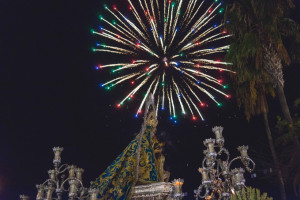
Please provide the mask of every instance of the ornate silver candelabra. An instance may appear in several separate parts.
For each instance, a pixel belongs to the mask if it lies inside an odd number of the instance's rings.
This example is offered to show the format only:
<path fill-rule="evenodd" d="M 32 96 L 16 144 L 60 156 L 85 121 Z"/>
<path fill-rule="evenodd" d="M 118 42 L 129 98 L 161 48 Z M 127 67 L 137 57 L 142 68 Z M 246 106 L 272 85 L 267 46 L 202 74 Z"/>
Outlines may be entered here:
<path fill-rule="evenodd" d="M 237 148 L 241 155 L 235 158 L 230 161 L 230 155 L 228 150 L 224 146 L 225 141 L 222 135 L 223 127 L 215 127 L 211 130 L 214 132 L 216 139 L 207 139 L 203 142 L 207 149 L 203 151 L 205 157 L 202 163 L 202 168 L 199 168 L 199 171 L 202 175 L 202 182 L 197 190 L 195 195 L 196 199 L 200 198 L 207 199 L 229 200 L 231 194 L 241 190 L 245 186 L 245 182 L 244 175 L 245 171 L 243 168 L 239 168 L 231 169 L 232 163 L 235 161 L 240 160 L 248 172 L 252 172 L 255 168 L 255 164 L 253 160 L 249 157 L 247 151 L 249 146 L 241 146 Z M 218 151 L 215 149 L 218 148 Z"/>
<path fill-rule="evenodd" d="M 58 147 L 53 147 L 54 157 L 53 161 L 54 169 L 48 171 L 49 177 L 44 183 L 36 186 L 38 191 L 37 195 L 36 200 L 62 200 L 64 195 L 68 196 L 69 200 L 83 199 L 83 197 L 89 194 L 91 200 L 96 200 L 98 195 L 99 191 L 95 189 L 91 189 L 89 190 L 83 186 L 82 179 L 82 175 L 84 170 L 73 165 L 63 164 L 61 166 L 61 154 L 64 148 Z M 20 195 L 21 200 L 25 200 L 29 198 L 28 196 Z"/>

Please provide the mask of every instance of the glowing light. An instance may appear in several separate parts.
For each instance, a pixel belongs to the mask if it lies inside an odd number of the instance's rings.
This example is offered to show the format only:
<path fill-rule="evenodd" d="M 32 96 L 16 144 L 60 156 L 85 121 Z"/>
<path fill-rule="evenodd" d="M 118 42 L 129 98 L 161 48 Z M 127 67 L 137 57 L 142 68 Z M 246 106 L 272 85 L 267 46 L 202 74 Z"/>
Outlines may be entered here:
<path fill-rule="evenodd" d="M 221 91 L 229 86 L 223 85 L 221 80 L 215 78 L 216 73 L 209 73 L 215 71 L 232 72 L 225 67 L 231 64 L 217 60 L 212 60 L 213 56 L 228 51 L 230 47 L 219 41 L 229 37 L 223 25 L 215 22 L 215 14 L 225 12 L 219 0 L 209 0 L 211 5 L 205 5 L 203 1 L 193 0 L 161 0 L 138 0 L 135 5 L 132 0 L 128 0 L 131 17 L 126 17 L 116 5 L 104 5 L 104 10 L 111 15 L 107 18 L 100 14 L 101 25 L 98 32 L 92 29 L 91 33 L 102 38 L 106 43 L 96 43 L 96 48 L 92 48 L 92 52 L 102 52 L 115 54 L 110 63 L 96 66 L 95 69 L 108 68 L 114 78 L 99 86 L 109 90 L 127 81 L 129 92 L 116 107 L 121 107 L 124 102 L 141 100 L 135 117 L 138 117 L 148 96 L 152 93 L 160 110 L 169 110 L 170 118 L 175 124 L 178 113 L 186 114 L 190 113 L 193 120 L 204 119 L 200 111 L 199 104 L 203 108 L 206 104 L 201 101 L 204 95 L 221 107 L 217 94 L 230 98 L 230 96 Z M 119 64 L 116 60 L 122 60 Z"/>

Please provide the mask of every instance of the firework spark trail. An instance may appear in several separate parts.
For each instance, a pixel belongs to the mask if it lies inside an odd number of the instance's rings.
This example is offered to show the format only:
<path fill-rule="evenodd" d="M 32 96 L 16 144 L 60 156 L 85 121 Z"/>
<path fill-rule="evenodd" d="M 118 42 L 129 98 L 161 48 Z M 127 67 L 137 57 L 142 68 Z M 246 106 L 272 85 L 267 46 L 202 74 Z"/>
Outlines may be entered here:
<path fill-rule="evenodd" d="M 180 92 L 180 93 L 188 106 L 189 109 L 192 115 L 193 117 L 194 115 L 194 113 L 190 105 L 183 92 L 182 91 L 181 89 Z"/>
<path fill-rule="evenodd" d="M 117 85 L 122 85 L 129 81 L 132 88 L 136 83 L 137 85 L 120 102 L 117 106 L 120 107 L 126 102 L 132 99 L 137 94 L 144 90 L 145 94 L 138 108 L 136 116 L 140 114 L 146 99 L 152 93 L 157 101 L 157 107 L 156 112 L 158 113 L 160 107 L 162 111 L 168 105 L 171 118 L 177 123 L 176 114 L 180 108 L 182 114 L 190 113 L 195 121 L 197 113 L 202 120 L 204 119 L 200 111 L 201 107 L 204 107 L 203 98 L 213 100 L 218 106 L 222 105 L 213 94 L 217 94 L 228 98 L 231 96 L 222 91 L 226 88 L 221 79 L 216 77 L 216 72 L 226 72 L 235 73 L 225 67 L 232 64 L 218 60 L 214 60 L 214 57 L 224 53 L 229 50 L 229 45 L 224 44 L 218 45 L 217 41 L 224 40 L 230 36 L 223 30 L 224 24 L 215 25 L 211 25 L 217 18 L 218 13 L 222 13 L 224 9 L 219 2 L 219 0 L 211 0 L 211 3 L 203 0 L 164 0 L 160 2 L 159 0 L 127 0 L 129 4 L 129 9 L 134 19 L 129 18 L 114 5 L 112 10 L 105 4 L 104 9 L 115 19 L 111 22 L 101 15 L 99 18 L 108 28 L 101 27 L 99 32 L 92 30 L 93 33 L 111 42 L 107 45 L 103 43 L 97 43 L 97 48 L 93 48 L 93 51 L 98 52 L 111 53 L 117 55 L 121 55 L 115 60 L 128 60 L 124 62 L 103 64 L 96 67 L 98 69 L 103 69 L 107 68 L 112 69 L 115 78 L 100 85 L 109 89 Z M 128 59 L 134 59 L 129 63 Z M 213 45 L 217 47 L 209 47 Z"/>
<path fill-rule="evenodd" d="M 156 112 L 156 116 L 158 116 L 158 109 L 160 101 L 159 95 L 157 98 Z"/>
<path fill-rule="evenodd" d="M 123 44 L 127 46 L 135 48 L 136 47 L 135 44 L 136 43 L 134 43 L 128 39 L 124 37 L 121 37 L 120 35 L 110 31 L 106 29 L 102 29 L 103 32 L 102 35 L 106 35 L 112 38 L 112 40 L 118 41 Z"/>
<path fill-rule="evenodd" d="M 132 0 L 128 0 L 128 2 L 129 2 L 131 7 L 133 10 L 134 15 L 137 20 L 145 32 L 147 33 L 147 30 L 145 25 L 142 21 L 142 20 L 138 14 L 134 6 L 131 1 Z"/>
<path fill-rule="evenodd" d="M 161 16 L 159 5 L 158 0 L 156 0 L 156 4 L 158 12 L 158 16 L 160 20 Z"/>
<path fill-rule="evenodd" d="M 147 78 L 142 82 L 133 90 L 120 102 L 121 103 L 117 105 L 121 105 L 131 96 L 132 98 L 134 94 L 147 82 L 150 77 Z"/>
<path fill-rule="evenodd" d="M 124 75 L 126 76 L 119 77 L 105 83 L 101 85 L 103 87 L 118 80 L 122 79 L 131 75 Z M 134 72 L 134 74 L 135 74 L 135 73 Z"/>
<path fill-rule="evenodd" d="M 134 74 L 130 76 L 124 78 L 115 83 L 114 86 L 115 86 L 125 81 L 134 77 L 138 75 L 140 73 L 135 73 L 137 74 Z"/>
<path fill-rule="evenodd" d="M 232 70 L 226 69 L 219 67 L 210 66 L 206 65 L 207 66 L 201 65 L 194 63 L 192 66 L 192 67 L 204 69 L 208 69 L 215 70 L 223 71 L 234 72 Z"/>
<path fill-rule="evenodd" d="M 155 68 L 150 71 L 143 74 L 134 80 L 138 80 L 143 77 L 149 75 L 154 71 L 158 69 L 158 67 Z"/>
<path fill-rule="evenodd" d="M 180 91 L 176 83 L 172 77 L 173 83 L 174 85 L 176 89 L 175 88 L 176 95 L 180 104 L 182 111 L 183 115 L 184 114 L 186 113 L 183 105 L 181 99 Z"/>
<path fill-rule="evenodd" d="M 224 52 L 229 49 L 229 47 L 227 44 L 226 46 L 220 47 L 213 49 L 206 49 L 198 50 L 194 52 L 189 53 L 189 55 L 198 54 L 202 55 L 213 54 L 221 52 Z"/>
<path fill-rule="evenodd" d="M 171 85 L 169 89 L 170 93 L 171 104 L 173 111 L 173 117 L 176 117 L 175 105 L 174 104 L 172 91 L 173 92 L 172 88 L 171 90 Z"/>
<path fill-rule="evenodd" d="M 186 91 L 185 89 L 184 92 L 187 96 L 188 99 L 194 107 L 201 119 L 204 120 L 204 119 L 199 109 L 196 105 L 192 100 Z M 196 95 L 195 96 L 198 98 Z"/>
<path fill-rule="evenodd" d="M 184 80 L 184 82 L 189 90 L 199 102 L 200 104 L 200 106 L 202 102 L 196 94 L 192 89 L 188 83 Z"/>
<path fill-rule="evenodd" d="M 213 82 L 222 86 L 223 86 L 219 81 L 219 80 L 211 76 L 201 72 L 191 69 L 182 69 L 185 71 L 191 72 L 195 74 L 195 76 L 199 76 L 204 78 L 209 81 Z"/>
<path fill-rule="evenodd" d="M 187 93 L 186 93 L 190 101 L 199 115 L 202 120 L 204 120 L 204 119 L 199 109 L 191 99 Z"/>
<path fill-rule="evenodd" d="M 120 23 L 126 27 L 126 29 L 119 25 L 118 26 L 123 30 L 129 34 L 130 35 L 126 35 L 127 37 L 131 37 L 132 38 L 137 39 L 137 35 L 125 24 L 127 23 L 125 23 L 114 13 L 107 7 L 105 9 L 109 11 Z M 132 37 L 133 36 L 135 37 Z"/>
<path fill-rule="evenodd" d="M 166 71 L 164 71 L 162 79 L 162 83 L 161 83 L 163 88 L 162 91 L 163 94 L 162 99 L 162 110 L 166 109 L 165 108 L 165 74 L 166 76 L 165 72 Z"/>
<path fill-rule="evenodd" d="M 167 27 L 166 18 L 166 1 L 168 0 L 163 0 L 164 2 L 164 15 L 163 19 L 164 29 L 164 42 L 166 38 L 166 25 Z"/>
<path fill-rule="evenodd" d="M 117 69 L 113 70 L 113 72 L 115 72 L 130 68 L 130 69 L 134 67 L 137 67 L 143 65 L 143 63 L 138 63 L 136 64 L 130 64 L 120 67 Z"/>
<path fill-rule="evenodd" d="M 172 108 L 170 96 L 168 89 L 165 91 L 167 91 L 167 95 L 169 108 L 170 116 L 172 116 Z"/>
<path fill-rule="evenodd" d="M 154 79 L 149 88 L 140 106 L 137 113 L 138 114 L 141 110 L 148 96 L 149 95 L 152 88 L 152 85 L 155 83 L 156 79 Z"/>

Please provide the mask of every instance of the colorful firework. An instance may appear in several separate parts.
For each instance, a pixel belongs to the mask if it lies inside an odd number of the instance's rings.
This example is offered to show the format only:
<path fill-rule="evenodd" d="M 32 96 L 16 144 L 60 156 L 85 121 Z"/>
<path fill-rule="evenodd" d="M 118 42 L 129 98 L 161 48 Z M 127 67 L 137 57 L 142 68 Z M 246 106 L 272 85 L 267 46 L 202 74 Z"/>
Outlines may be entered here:
<path fill-rule="evenodd" d="M 221 3 L 217 0 L 212 1 L 207 5 L 207 1 L 193 0 L 128 0 L 130 10 L 132 18 L 127 18 L 114 4 L 111 9 L 106 5 L 104 5 L 105 10 L 113 17 L 113 22 L 100 15 L 99 17 L 104 26 L 100 26 L 99 31 L 92 30 L 92 33 L 100 36 L 106 40 L 110 41 L 112 45 L 107 45 L 103 43 L 97 43 L 93 51 L 111 53 L 117 55 L 116 60 L 125 60 L 122 62 L 111 63 L 97 66 L 97 69 L 111 68 L 115 77 L 105 83 L 101 84 L 102 87 L 109 89 L 127 81 L 132 87 L 126 96 L 116 106 L 121 107 L 125 102 L 131 99 L 143 91 L 143 97 L 137 110 L 136 117 L 141 113 L 146 99 L 149 94 L 153 94 L 157 103 L 157 109 L 168 110 L 170 114 L 170 118 L 176 122 L 177 113 L 185 114 L 190 113 L 193 120 L 196 120 L 198 115 L 203 121 L 204 119 L 200 109 L 206 105 L 203 101 L 204 97 L 208 98 L 218 106 L 223 105 L 215 98 L 214 94 L 219 94 L 229 98 L 230 96 L 221 90 L 228 86 L 222 84 L 222 80 L 215 78 L 216 72 L 223 71 L 232 72 L 225 67 L 231 64 L 212 59 L 218 54 L 222 54 L 229 49 L 229 45 L 224 44 L 229 36 L 223 28 L 224 24 L 216 24 L 212 23 L 217 19 L 218 14 L 222 14 L 224 10 Z"/>

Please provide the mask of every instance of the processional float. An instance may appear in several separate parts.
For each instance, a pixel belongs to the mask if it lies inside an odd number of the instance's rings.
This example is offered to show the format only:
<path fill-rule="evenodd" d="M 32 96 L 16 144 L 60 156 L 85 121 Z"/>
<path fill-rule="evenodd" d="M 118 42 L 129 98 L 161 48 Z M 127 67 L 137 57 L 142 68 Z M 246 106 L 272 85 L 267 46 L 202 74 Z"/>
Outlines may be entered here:
<path fill-rule="evenodd" d="M 111 200 L 115 199 L 152 200 L 160 199 L 169 200 L 178 200 L 184 197 L 182 190 L 184 180 L 179 178 L 169 182 L 170 173 L 164 170 L 164 164 L 165 158 L 162 152 L 163 144 L 159 142 L 156 136 L 156 128 L 158 123 L 156 114 L 156 110 L 153 98 L 149 98 L 146 104 L 143 124 L 139 133 L 116 159 L 95 181 L 91 182 L 89 189 L 84 187 L 82 180 L 82 175 L 84 170 L 76 166 L 61 163 L 61 154 L 64 148 L 58 147 L 53 148 L 54 156 L 53 163 L 55 168 L 48 171 L 49 177 L 44 183 L 36 186 L 38 191 L 36 200 L 61 200 L 65 199 L 74 200 Z M 195 198 L 210 199 L 230 199 L 230 195 L 240 191 L 245 187 L 244 168 L 239 168 L 231 169 L 233 162 L 240 160 L 245 167 L 247 171 L 252 172 L 255 167 L 255 163 L 247 154 L 248 146 L 237 147 L 241 155 L 229 161 L 229 152 L 224 146 L 225 141 L 222 135 L 223 127 L 214 127 L 212 130 L 215 134 L 216 139 L 205 139 L 204 144 L 207 148 L 204 152 L 205 156 L 199 171 L 202 175 L 202 181 L 200 186 L 195 192 Z M 29 200 L 29 197 L 25 195 L 20 195 L 20 200 Z"/>

